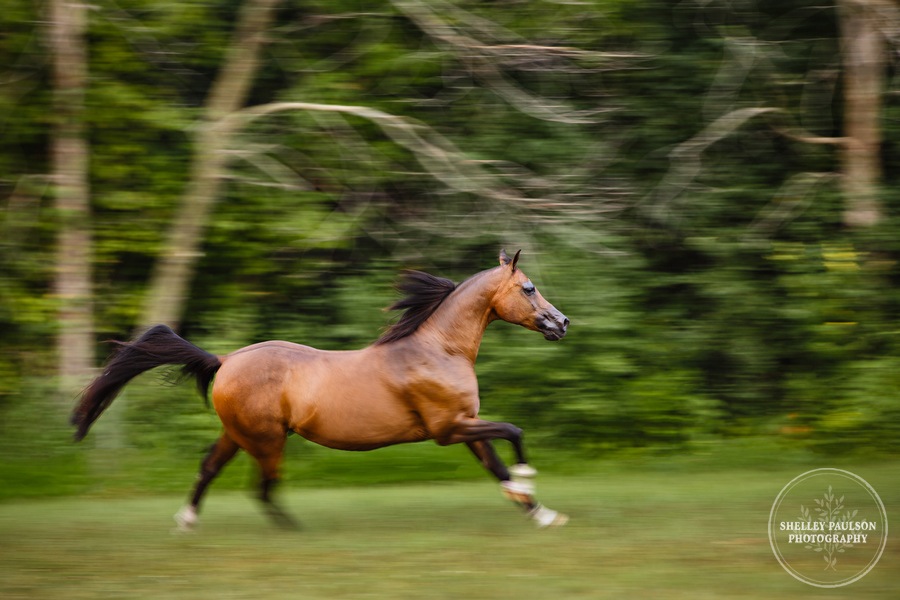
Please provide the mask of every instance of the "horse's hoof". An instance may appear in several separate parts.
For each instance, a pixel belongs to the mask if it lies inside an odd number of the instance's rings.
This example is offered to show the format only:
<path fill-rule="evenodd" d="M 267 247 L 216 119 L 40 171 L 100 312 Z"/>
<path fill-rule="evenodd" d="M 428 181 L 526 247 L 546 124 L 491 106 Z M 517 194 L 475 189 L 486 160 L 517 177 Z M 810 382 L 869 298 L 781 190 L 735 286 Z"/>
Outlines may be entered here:
<path fill-rule="evenodd" d="M 513 477 L 526 478 L 532 478 L 537 475 L 537 471 L 531 466 L 525 463 L 518 463 L 509 467 L 509 472 Z"/>
<path fill-rule="evenodd" d="M 568 515 L 561 513 L 557 513 L 553 521 L 546 525 L 542 525 L 541 528 L 548 527 L 560 527 L 568 523 L 569 519 Z"/>
<path fill-rule="evenodd" d="M 566 515 L 545 507 L 543 505 L 539 505 L 528 514 L 535 522 L 538 528 L 559 527 L 565 525 L 570 518 Z"/>
<path fill-rule="evenodd" d="M 174 515 L 174 519 L 176 523 L 176 527 L 173 532 L 179 533 L 194 532 L 199 524 L 199 519 L 196 510 L 190 506 L 185 506 Z"/>
<path fill-rule="evenodd" d="M 264 508 L 267 515 L 272 522 L 281 529 L 286 530 L 300 530 L 301 528 L 299 522 L 295 521 L 291 516 L 270 500 L 269 501 L 265 501 Z"/>

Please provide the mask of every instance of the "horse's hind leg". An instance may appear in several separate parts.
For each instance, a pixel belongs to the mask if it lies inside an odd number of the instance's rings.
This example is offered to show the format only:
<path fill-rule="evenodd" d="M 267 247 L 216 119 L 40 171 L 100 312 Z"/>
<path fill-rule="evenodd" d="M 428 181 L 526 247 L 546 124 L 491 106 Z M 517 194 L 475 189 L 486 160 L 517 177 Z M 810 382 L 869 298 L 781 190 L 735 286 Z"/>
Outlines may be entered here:
<path fill-rule="evenodd" d="M 274 437 L 264 444 L 252 444 L 246 449 L 258 461 L 261 471 L 260 498 L 267 514 L 278 526 L 289 529 L 298 529 L 297 523 L 272 499 L 272 493 L 280 478 L 280 468 L 287 434 L 282 433 L 279 437 Z"/>
<path fill-rule="evenodd" d="M 221 470 L 235 455 L 239 448 L 227 433 L 223 432 L 219 439 L 210 448 L 208 453 L 202 462 L 190 503 L 181 509 L 174 517 L 180 530 L 191 530 L 197 525 L 200 502 L 208 486 Z"/>
<path fill-rule="evenodd" d="M 269 517 L 279 526 L 286 529 L 297 529 L 298 525 L 294 519 L 289 515 L 272 499 L 271 494 L 273 489 L 279 481 L 279 477 L 271 478 L 264 475 L 261 483 L 260 498 Z"/>

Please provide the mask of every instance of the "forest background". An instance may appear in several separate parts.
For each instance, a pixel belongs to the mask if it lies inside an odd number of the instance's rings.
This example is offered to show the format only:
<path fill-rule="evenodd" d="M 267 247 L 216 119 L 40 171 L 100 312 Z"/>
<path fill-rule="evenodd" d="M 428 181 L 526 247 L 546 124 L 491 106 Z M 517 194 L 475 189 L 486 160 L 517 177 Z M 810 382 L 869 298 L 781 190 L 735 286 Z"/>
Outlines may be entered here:
<path fill-rule="evenodd" d="M 832 4 L 799 0 L 454 2 L 431 0 L 281 2 L 277 1 L 9 0 L 0 14 L 0 201 L 0 476 L 3 496 L 77 492 L 103 484 L 179 490 L 219 428 L 215 416 L 187 385 L 160 387 L 152 374 L 130 388 L 81 447 L 72 444 L 66 419 L 78 393 L 110 352 L 103 340 L 128 338 L 145 326 L 164 321 L 202 348 L 221 354 L 264 339 L 284 339 L 333 350 L 370 344 L 390 321 L 382 309 L 397 297 L 391 285 L 401 268 L 416 268 L 458 280 L 496 264 L 497 251 L 524 249 L 520 265 L 573 324 L 565 341 L 550 345 L 531 332 L 497 324 L 487 332 L 478 363 L 484 416 L 523 426 L 530 444 L 569 458 L 714 452 L 731 444 L 751 464 L 793 452 L 875 458 L 900 450 L 900 222 L 900 88 L 897 81 L 900 11 L 890 0 L 837 0 Z M 397 450 L 358 463 L 359 479 L 457 477 L 459 460 L 424 450 Z M 300 442 L 292 445 L 340 482 L 353 478 L 351 464 Z"/>

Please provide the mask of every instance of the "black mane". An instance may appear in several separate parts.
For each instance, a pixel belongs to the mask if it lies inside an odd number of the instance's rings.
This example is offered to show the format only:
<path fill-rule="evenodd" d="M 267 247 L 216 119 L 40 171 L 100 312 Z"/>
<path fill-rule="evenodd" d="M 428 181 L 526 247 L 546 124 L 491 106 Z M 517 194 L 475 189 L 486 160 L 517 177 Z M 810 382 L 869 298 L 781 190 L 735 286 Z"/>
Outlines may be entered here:
<path fill-rule="evenodd" d="M 405 311 L 397 322 L 390 327 L 374 344 L 378 345 L 388 343 L 407 337 L 416 331 L 420 325 L 434 313 L 440 305 L 458 286 L 451 280 L 431 275 L 420 271 L 410 270 L 404 272 L 396 288 L 406 296 L 388 307 L 388 310 L 401 310 Z"/>

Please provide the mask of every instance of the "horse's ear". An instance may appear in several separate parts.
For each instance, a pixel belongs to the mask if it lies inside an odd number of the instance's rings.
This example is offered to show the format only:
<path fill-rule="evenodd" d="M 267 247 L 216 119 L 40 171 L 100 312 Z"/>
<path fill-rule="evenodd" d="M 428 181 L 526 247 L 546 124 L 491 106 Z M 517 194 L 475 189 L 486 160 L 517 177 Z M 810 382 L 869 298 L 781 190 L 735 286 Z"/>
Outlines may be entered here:
<path fill-rule="evenodd" d="M 517 251 L 515 255 L 511 258 L 506 254 L 505 249 L 502 249 L 499 256 L 499 261 L 501 266 L 512 265 L 512 272 L 515 272 L 517 262 L 521 253 L 521 249 Z"/>

